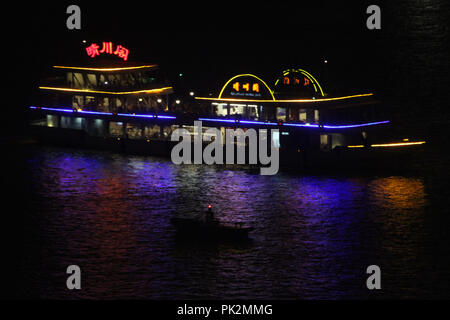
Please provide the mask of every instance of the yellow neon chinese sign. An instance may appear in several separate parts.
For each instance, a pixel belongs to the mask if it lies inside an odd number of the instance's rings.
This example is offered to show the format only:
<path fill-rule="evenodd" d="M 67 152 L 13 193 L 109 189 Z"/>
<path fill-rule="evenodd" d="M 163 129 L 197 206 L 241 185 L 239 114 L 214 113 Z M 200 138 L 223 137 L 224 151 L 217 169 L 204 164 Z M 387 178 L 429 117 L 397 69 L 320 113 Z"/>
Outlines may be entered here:
<path fill-rule="evenodd" d="M 256 79 L 260 82 L 258 83 L 252 83 L 251 91 L 260 93 L 260 88 L 259 83 L 262 83 L 266 88 L 270 94 L 272 98 L 272 100 L 276 100 L 273 94 L 273 92 L 267 84 L 260 78 L 252 74 L 240 74 L 233 77 L 227 81 L 220 91 L 218 99 L 220 99 L 222 96 L 225 90 L 233 80 L 234 80 L 241 77 L 251 77 Z M 240 83 L 236 81 L 232 84 L 232 88 L 236 91 L 240 91 Z M 244 90 L 250 91 L 250 83 L 245 82 L 245 88 L 243 87 Z M 255 101 L 259 101 L 261 100 L 257 100 Z"/>

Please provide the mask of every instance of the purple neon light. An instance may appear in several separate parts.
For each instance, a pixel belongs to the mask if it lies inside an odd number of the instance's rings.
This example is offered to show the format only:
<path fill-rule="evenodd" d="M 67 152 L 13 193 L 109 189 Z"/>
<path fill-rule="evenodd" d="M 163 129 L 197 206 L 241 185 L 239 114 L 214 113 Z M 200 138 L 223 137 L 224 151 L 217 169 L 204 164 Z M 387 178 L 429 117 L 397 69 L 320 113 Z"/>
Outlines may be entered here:
<path fill-rule="evenodd" d="M 63 109 L 57 108 L 39 107 L 31 106 L 28 108 L 33 109 L 38 109 L 43 110 L 60 112 L 75 113 L 89 114 L 113 116 L 113 114 L 111 113 L 102 112 L 90 111 L 84 111 L 82 110 L 80 111 L 72 109 Z M 133 117 L 150 118 L 171 119 L 176 119 L 176 117 L 174 116 L 157 115 L 157 116 L 153 115 L 133 114 L 129 114 L 119 113 L 116 115 L 124 117 Z"/>
<path fill-rule="evenodd" d="M 129 114 L 119 113 L 116 115 L 121 116 L 137 117 L 148 118 L 156 118 L 156 116 L 152 115 L 135 114 Z"/>
<path fill-rule="evenodd" d="M 175 116 L 171 116 L 157 115 L 157 118 L 164 119 L 176 119 L 176 118 Z"/>
<path fill-rule="evenodd" d="M 290 126 L 312 128 L 337 129 L 355 128 L 360 127 L 391 123 L 387 120 L 383 121 L 367 123 L 351 125 L 329 125 L 307 124 L 283 123 L 280 125 Z M 267 125 L 278 125 L 278 123 L 246 120 L 225 119 L 203 118 L 199 118 L 200 121 L 224 122 L 231 123 L 254 124 Z M 72 109 L 62 109 L 56 108 L 40 107 L 30 106 L 29 109 L 37 109 L 51 111 L 71 113 L 93 114 L 100 115 L 107 115 L 112 116 L 112 113 L 99 112 L 93 111 L 79 111 Z M 150 118 L 167 119 L 176 119 L 176 116 L 157 115 L 131 114 L 127 114 L 121 113 L 117 116 L 128 117 Z"/>
<path fill-rule="evenodd" d="M 221 122 L 236 123 L 236 120 L 226 119 L 218 119 L 202 118 L 197 119 L 200 121 L 210 121 Z"/>
<path fill-rule="evenodd" d="M 386 124 L 390 122 L 391 121 L 388 120 L 384 121 L 374 122 L 361 124 L 351 125 L 323 125 L 323 128 L 328 129 L 339 129 L 352 128 L 368 126 L 383 124 Z"/>
<path fill-rule="evenodd" d="M 36 109 L 51 111 L 55 111 L 68 112 L 73 112 L 73 110 L 63 109 L 54 108 L 40 107 L 31 107 L 29 108 Z"/>
<path fill-rule="evenodd" d="M 354 128 L 359 127 L 369 126 L 381 124 L 385 124 L 391 122 L 388 120 L 384 121 L 359 124 L 351 125 L 321 125 L 317 124 L 291 123 L 281 123 L 281 125 L 288 126 L 300 127 L 313 128 L 336 129 Z M 224 119 L 204 118 L 199 118 L 200 121 L 211 121 L 235 123 L 248 124 L 274 125 L 279 125 L 278 123 L 258 121 L 242 120 Z"/>
<path fill-rule="evenodd" d="M 251 121 L 243 120 L 241 121 L 240 122 L 240 123 L 247 124 L 255 124 L 272 125 L 278 125 L 277 123 L 267 122 L 255 121 Z"/>
<path fill-rule="evenodd" d="M 100 112 L 90 111 L 86 111 L 80 110 L 82 111 L 72 111 L 75 113 L 79 113 L 90 114 L 94 114 L 103 115 L 106 113 Z"/>
<path fill-rule="evenodd" d="M 285 123 L 282 125 L 289 126 L 302 127 L 319 128 L 319 125 L 315 124 L 299 124 L 289 123 Z"/>
<path fill-rule="evenodd" d="M 200 118 L 197 120 L 202 121 L 221 122 L 233 123 L 252 124 L 272 125 L 278 125 L 275 123 L 268 122 L 254 121 L 244 120 L 228 119 L 224 119 L 206 118 Z"/>

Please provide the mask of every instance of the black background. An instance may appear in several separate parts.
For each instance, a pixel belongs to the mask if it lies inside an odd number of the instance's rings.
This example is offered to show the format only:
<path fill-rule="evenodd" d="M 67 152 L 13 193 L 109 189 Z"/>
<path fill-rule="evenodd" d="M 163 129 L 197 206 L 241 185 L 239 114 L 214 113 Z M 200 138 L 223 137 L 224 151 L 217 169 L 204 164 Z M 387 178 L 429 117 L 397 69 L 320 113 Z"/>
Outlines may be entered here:
<path fill-rule="evenodd" d="M 315 74 L 328 93 L 373 92 L 392 104 L 393 120 L 422 136 L 425 130 L 429 135 L 446 136 L 450 117 L 448 102 L 448 20 L 441 18 L 448 16 L 448 4 L 438 0 L 440 13 L 437 30 L 427 31 L 427 22 L 423 26 L 414 24 L 419 18 L 408 14 L 408 1 L 396 1 L 395 4 L 378 2 L 382 10 L 382 30 L 370 30 L 366 29 L 366 7 L 371 3 L 363 1 L 357 4 L 340 1 L 330 3 L 297 1 L 293 4 L 253 2 L 244 4 L 240 1 L 195 3 L 189 2 L 133 2 L 127 1 L 78 3 L 82 12 L 82 30 L 70 30 L 66 29 L 66 7 L 72 3 L 62 1 L 55 3 L 27 3 L 17 2 L 2 9 L 2 59 L 6 72 L 3 104 L 2 139 L 15 139 L 25 133 L 27 107 L 35 102 L 38 82 L 52 65 L 77 63 L 84 52 L 83 40 L 97 42 L 108 41 L 121 42 L 131 50 L 130 60 L 159 63 L 169 79 L 180 86 L 202 94 L 215 93 L 228 78 L 239 73 L 253 73 L 270 82 L 285 68 L 303 68 Z M 15 258 L 17 251 L 12 230 L 21 222 L 10 216 L 3 221 L 4 230 L 2 241 L 6 246 L 4 263 L 8 269 L 2 284 L 2 294 L 9 298 L 13 297 Z M 183 73 L 184 86 L 179 83 L 178 73 Z M 430 13 L 424 4 L 423 17 Z M 373 309 L 374 305 L 365 305 L 365 309 Z M 159 305 L 165 308 L 174 308 L 170 306 Z M 6 153 L 14 151 L 4 148 Z"/>

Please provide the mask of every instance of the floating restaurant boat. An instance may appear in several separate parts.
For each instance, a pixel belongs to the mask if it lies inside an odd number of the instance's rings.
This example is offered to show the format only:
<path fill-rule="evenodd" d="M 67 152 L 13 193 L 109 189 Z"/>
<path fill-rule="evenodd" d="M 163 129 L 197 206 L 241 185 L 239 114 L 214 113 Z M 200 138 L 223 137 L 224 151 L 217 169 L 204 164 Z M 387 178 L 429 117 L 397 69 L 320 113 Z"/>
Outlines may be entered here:
<path fill-rule="evenodd" d="M 331 168 L 352 168 L 356 166 L 403 163 L 410 155 L 408 148 L 419 148 L 425 141 L 410 141 L 406 138 L 389 141 L 385 132 L 391 124 L 383 104 L 371 93 L 361 93 L 339 96 L 329 96 L 315 77 L 304 69 L 289 69 L 282 71 L 273 83 L 274 90 L 261 78 L 252 74 L 235 75 L 219 88 L 217 97 L 211 95 L 204 97 L 175 91 L 156 64 L 133 62 L 131 53 L 126 47 L 104 41 L 102 46 L 93 43 L 82 48 L 89 61 L 83 65 L 53 65 L 52 75 L 39 85 L 39 90 L 43 93 L 41 103 L 30 107 L 32 133 L 40 141 L 125 152 L 169 156 L 174 145 L 170 138 L 173 130 L 183 127 L 193 135 L 197 133 L 193 121 L 202 121 L 201 135 L 205 135 L 208 128 L 218 128 L 224 141 L 226 128 L 279 129 L 269 135 L 269 143 L 280 151 L 280 165 L 298 168 L 326 167 Z M 386 149 L 406 149 L 408 152 L 393 152 Z M 107 56 L 109 60 L 101 60 L 99 56 Z"/>

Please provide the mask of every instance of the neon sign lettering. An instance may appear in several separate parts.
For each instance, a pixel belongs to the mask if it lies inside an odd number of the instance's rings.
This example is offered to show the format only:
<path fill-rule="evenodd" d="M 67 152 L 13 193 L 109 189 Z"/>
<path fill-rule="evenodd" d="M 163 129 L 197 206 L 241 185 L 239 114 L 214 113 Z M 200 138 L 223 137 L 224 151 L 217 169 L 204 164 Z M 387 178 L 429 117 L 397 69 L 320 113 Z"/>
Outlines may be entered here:
<path fill-rule="evenodd" d="M 103 42 L 103 47 L 101 51 L 99 52 L 102 53 L 107 53 L 111 54 L 113 53 L 112 48 L 112 42 Z"/>
<path fill-rule="evenodd" d="M 247 92 L 251 91 L 254 92 L 260 92 L 259 85 L 259 83 L 251 83 L 253 84 L 247 83 L 241 84 L 238 82 L 234 82 L 232 86 L 232 87 L 235 91 L 239 92 L 241 88 Z"/>
<path fill-rule="evenodd" d="M 283 78 L 283 84 L 286 85 L 290 86 L 294 85 L 305 86 L 305 87 L 310 85 L 310 80 L 306 77 L 300 78 L 302 79 L 302 83 L 301 80 L 298 78 L 294 77 L 291 79 L 290 77 L 286 76 L 284 77 Z M 291 80 L 293 80 L 292 82 L 291 84 Z"/>
<path fill-rule="evenodd" d="M 115 51 L 113 51 L 113 43 L 111 42 L 103 42 L 102 49 L 99 51 L 100 46 L 96 43 L 92 43 L 89 47 L 86 48 L 87 55 L 93 58 L 100 55 L 104 53 L 117 55 L 118 57 L 123 59 L 124 61 L 128 61 L 129 50 L 121 45 L 117 45 Z"/>
<path fill-rule="evenodd" d="M 94 44 L 92 44 L 88 47 L 86 49 L 88 55 L 92 58 L 93 58 L 97 55 L 99 55 L 99 51 L 98 50 L 99 46 L 93 43 Z"/>

